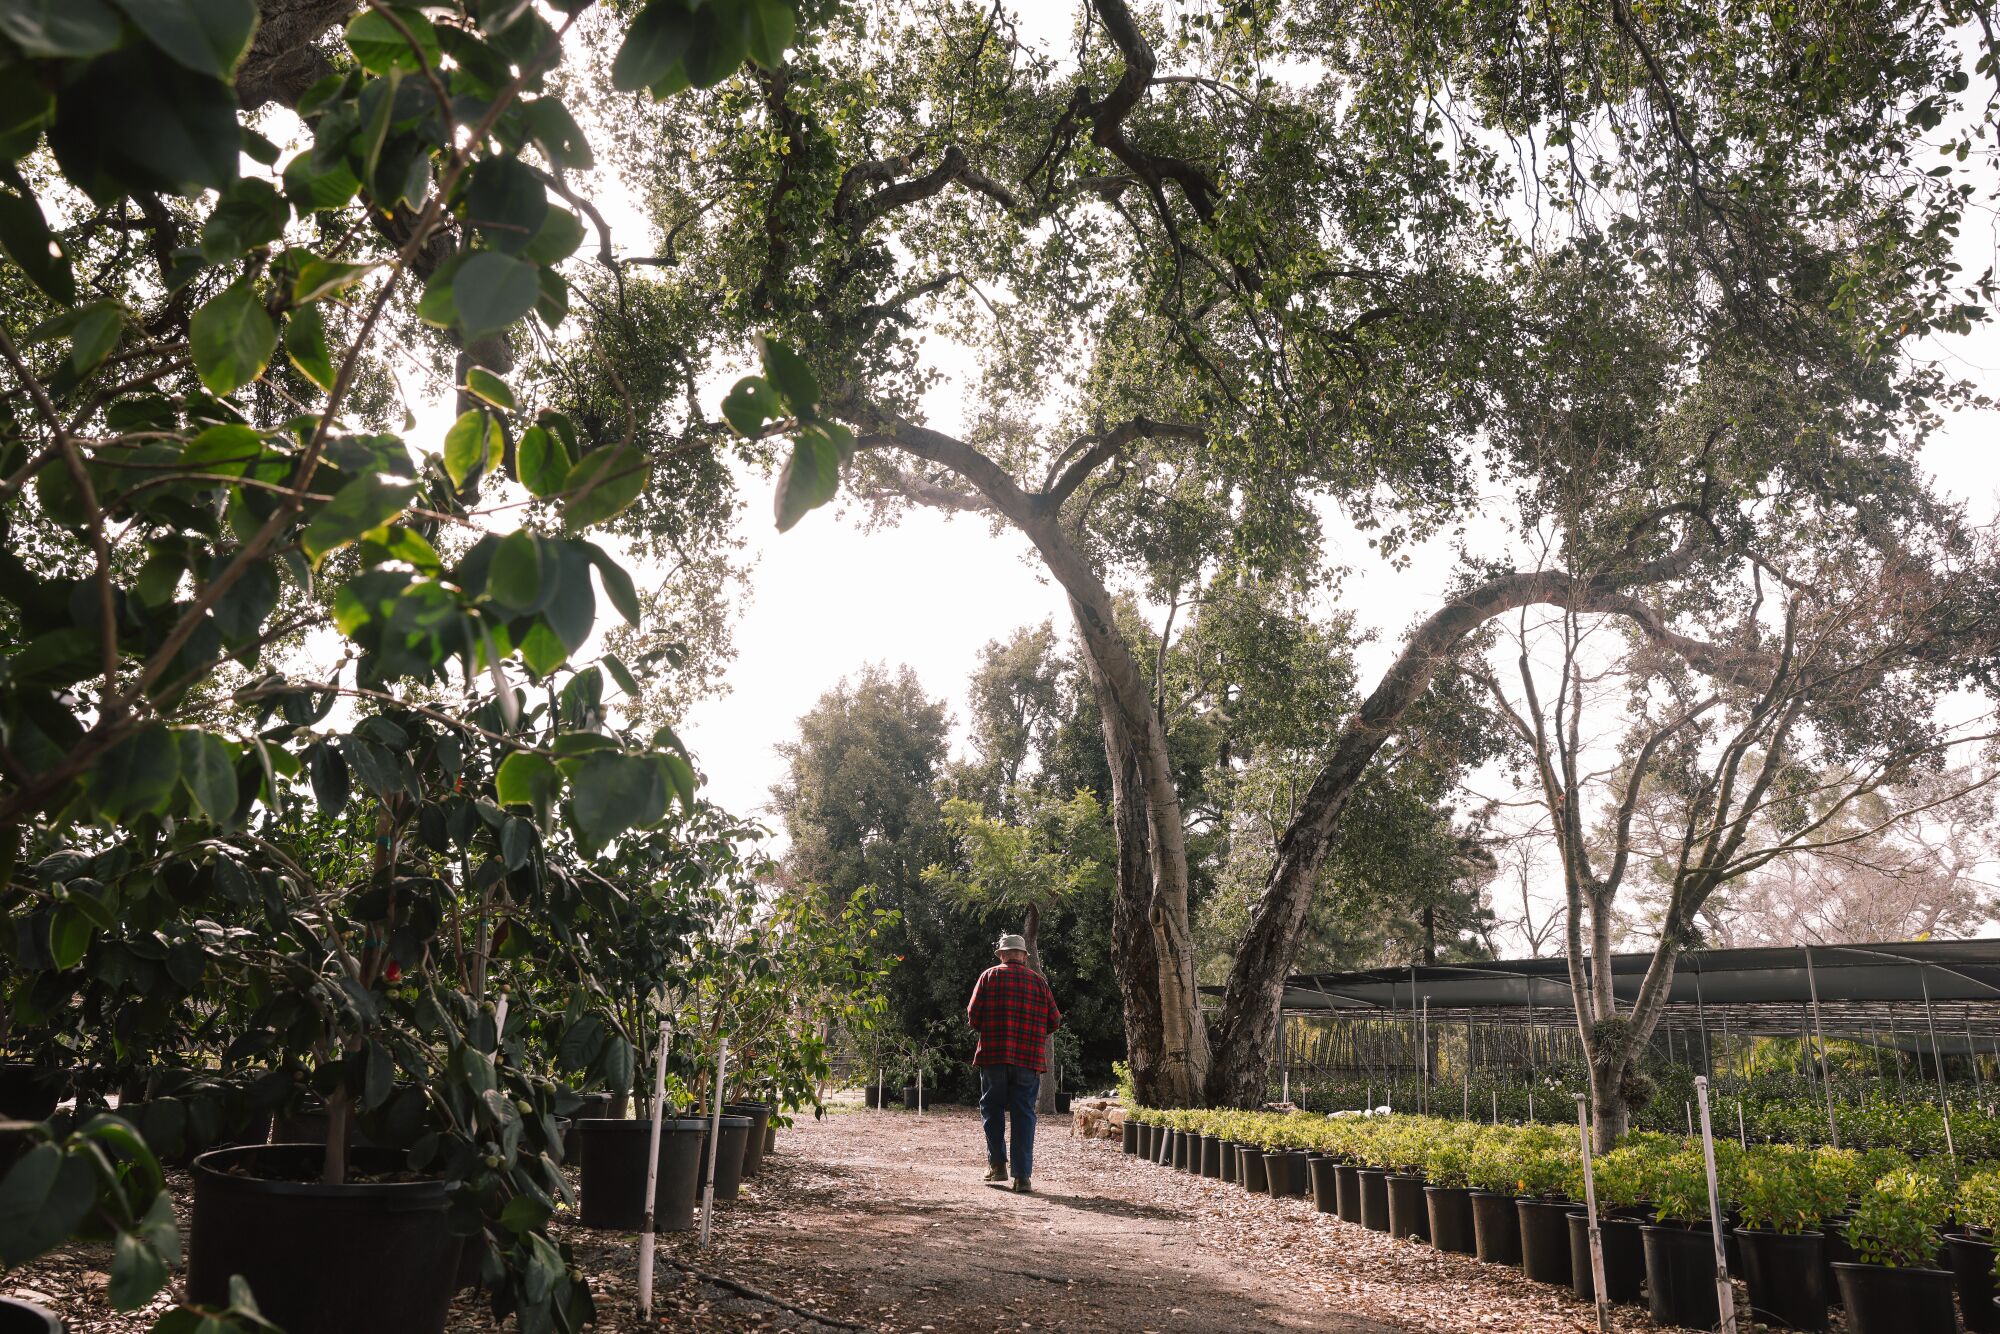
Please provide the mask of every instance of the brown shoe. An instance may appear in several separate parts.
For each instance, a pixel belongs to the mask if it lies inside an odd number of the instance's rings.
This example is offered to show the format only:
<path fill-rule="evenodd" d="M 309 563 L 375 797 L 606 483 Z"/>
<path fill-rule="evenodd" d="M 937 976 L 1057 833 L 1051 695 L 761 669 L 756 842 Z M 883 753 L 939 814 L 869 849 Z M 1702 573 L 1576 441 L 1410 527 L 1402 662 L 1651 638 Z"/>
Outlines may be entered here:
<path fill-rule="evenodd" d="M 990 1183 L 1005 1183 L 1008 1179 L 1006 1164 L 990 1165 L 983 1181 Z"/>
<path fill-rule="evenodd" d="M 1015 1193 L 1026 1194 L 1033 1193 L 1029 1178 L 1018 1178 L 1013 1181 L 1013 1189 Z"/>

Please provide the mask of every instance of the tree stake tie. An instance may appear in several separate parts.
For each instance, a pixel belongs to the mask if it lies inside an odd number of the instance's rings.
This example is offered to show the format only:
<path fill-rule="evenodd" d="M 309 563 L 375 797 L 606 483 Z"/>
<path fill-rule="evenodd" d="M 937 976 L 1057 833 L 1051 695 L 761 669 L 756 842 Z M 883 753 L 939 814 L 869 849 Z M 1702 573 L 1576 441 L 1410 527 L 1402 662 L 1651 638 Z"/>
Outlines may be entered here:
<path fill-rule="evenodd" d="M 719 1043 L 716 1066 L 715 1092 L 710 1131 L 702 1202 L 700 1244 L 705 1249 L 710 1244 L 714 1198 L 714 1186 L 723 1104 L 723 1085 L 726 1066 L 727 1044 L 726 1036 L 718 1035 Z"/>
<path fill-rule="evenodd" d="M 658 1157 L 662 1132 L 665 1074 L 671 1038 L 670 1022 L 663 1018 L 660 1024 L 653 1099 L 643 1219 L 638 1258 L 639 1313 L 641 1322 L 650 1322 L 652 1315 L 656 1235 L 655 1228 L 658 1175 Z"/>

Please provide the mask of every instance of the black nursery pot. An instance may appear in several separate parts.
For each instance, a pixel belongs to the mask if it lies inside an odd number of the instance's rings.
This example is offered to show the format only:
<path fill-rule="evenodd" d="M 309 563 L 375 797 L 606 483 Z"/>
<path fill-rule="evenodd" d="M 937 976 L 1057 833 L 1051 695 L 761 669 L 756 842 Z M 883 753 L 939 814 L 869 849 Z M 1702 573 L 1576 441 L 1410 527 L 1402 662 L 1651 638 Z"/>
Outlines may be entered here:
<path fill-rule="evenodd" d="M 45 1121 L 54 1111 L 60 1099 L 67 1076 L 64 1072 L 25 1063 L 0 1063 L 0 1118 L 30 1121 Z"/>
<path fill-rule="evenodd" d="M 65 1326 L 57 1317 L 38 1305 L 17 1299 L 0 1298 L 0 1334 L 64 1334 Z"/>
<path fill-rule="evenodd" d="M 1200 1140 L 1201 1157 L 1200 1173 L 1203 1177 L 1216 1179 L 1222 1176 L 1223 1142 L 1219 1136 L 1203 1135 Z"/>
<path fill-rule="evenodd" d="M 1955 1277 L 1952 1271 L 1919 1267 L 1894 1267 L 1836 1261 L 1834 1268 L 1846 1306 L 1848 1325 L 1853 1334 L 1953 1334 L 1957 1327 L 1954 1307 Z"/>
<path fill-rule="evenodd" d="M 1521 1260 L 1519 1218 L 1513 1195 L 1481 1190 L 1470 1191 L 1473 1218 L 1476 1256 L 1481 1262 L 1512 1265 L 1518 1265 Z"/>
<path fill-rule="evenodd" d="M 1071 1111 L 1072 1094 L 1059 1092 L 1054 1095 L 1054 1111 L 1058 1114 L 1063 1114 Z"/>
<path fill-rule="evenodd" d="M 1719 1321 L 1713 1232 L 1706 1226 L 1645 1225 L 1642 1229 L 1649 1311 L 1656 1322 L 1699 1329 L 1713 1329 Z"/>
<path fill-rule="evenodd" d="M 1841 1213 L 1822 1220 L 1823 1250 L 1825 1264 L 1823 1281 L 1831 1306 L 1844 1307 L 1844 1299 L 1833 1268 L 1836 1263 L 1856 1261 L 1858 1257 L 1846 1240 L 1845 1231 L 1848 1214 Z"/>
<path fill-rule="evenodd" d="M 643 1226 L 647 1152 L 651 1133 L 651 1120 L 584 1119 L 573 1122 L 572 1135 L 583 1147 L 581 1178 L 581 1223 L 586 1227 L 635 1232 Z M 657 1165 L 655 1229 L 661 1233 L 692 1230 L 702 1168 L 702 1151 L 707 1124 L 704 1120 L 663 1118 Z"/>
<path fill-rule="evenodd" d="M 1360 1187 L 1362 1225 L 1372 1230 L 1387 1232 L 1390 1226 L 1388 1208 L 1387 1174 L 1385 1169 L 1362 1167 L 1358 1172 Z"/>
<path fill-rule="evenodd" d="M 751 1121 L 751 1129 L 745 1140 L 741 1171 L 743 1179 L 755 1179 L 760 1173 L 765 1150 L 766 1138 L 773 1109 L 770 1104 L 754 1102 L 725 1103 L 725 1114 L 746 1117 Z"/>
<path fill-rule="evenodd" d="M 1799 1330 L 1820 1330 L 1826 1328 L 1828 1303 L 1825 1281 L 1824 1236 L 1816 1231 L 1786 1234 L 1758 1229 L 1739 1228 L 1735 1230 L 1752 1317 L 1765 1323 Z"/>
<path fill-rule="evenodd" d="M 1241 1166 L 1241 1184 L 1246 1191 L 1263 1194 L 1268 1191 L 1267 1156 L 1254 1146 L 1246 1146 L 1238 1153 Z"/>
<path fill-rule="evenodd" d="M 1954 1234 L 1947 1237 L 1950 1266 L 1955 1275 L 1960 1308 L 1966 1328 L 1972 1334 L 2000 1334 L 2000 1313 L 1995 1309 L 1994 1245 L 1986 1239 L 1963 1234 Z"/>
<path fill-rule="evenodd" d="M 1337 1164 L 1329 1158 L 1318 1156 L 1308 1159 L 1308 1171 L 1310 1194 L 1316 1210 L 1321 1213 L 1337 1213 Z"/>
<path fill-rule="evenodd" d="M 447 1319 L 462 1241 L 448 1226 L 450 1184 L 445 1181 L 318 1183 L 324 1146 L 290 1144 L 213 1150 L 195 1160 L 192 1214 L 188 1238 L 187 1287 L 191 1302 L 226 1305 L 231 1274 L 245 1277 L 265 1317 L 291 1334 L 345 1334 L 364 1329 L 392 1329 L 413 1334 L 438 1334 Z M 398 1151 L 355 1149 L 348 1155 L 351 1176 L 403 1174 L 407 1157 Z"/>
<path fill-rule="evenodd" d="M 1361 1189 L 1358 1165 L 1347 1163 L 1336 1163 L 1335 1169 L 1336 1213 L 1342 1221 L 1358 1225 L 1361 1221 Z"/>
<path fill-rule="evenodd" d="M 1470 1191 L 1463 1187 L 1425 1186 L 1424 1191 L 1431 1241 L 1439 1250 L 1459 1254 L 1474 1254 L 1476 1249 L 1473 1216 Z"/>
<path fill-rule="evenodd" d="M 738 1197 L 743 1168 L 745 1143 L 752 1123 L 750 1118 L 725 1114 L 720 1119 L 720 1133 L 714 1168 L 714 1198 L 718 1201 L 733 1201 Z M 704 1175 L 707 1170 L 707 1146 L 705 1141 L 702 1148 Z M 709 1118 L 704 1117 L 699 1120 L 705 1133 L 709 1125 Z"/>
<path fill-rule="evenodd" d="M 1389 1234 L 1395 1238 L 1429 1241 L 1431 1237 L 1428 1210 L 1424 1196 L 1425 1182 L 1423 1177 L 1411 1174 L 1395 1174 L 1388 1177 L 1386 1185 Z"/>
<path fill-rule="evenodd" d="M 1614 1304 L 1637 1302 L 1646 1276 L 1641 1226 L 1637 1221 L 1606 1217 L 1600 1214 L 1599 1229 L 1607 1295 Z M 1589 1250 L 1588 1215 L 1580 1210 L 1568 1215 L 1572 1291 L 1579 1299 L 1594 1300 L 1595 1288 Z"/>
<path fill-rule="evenodd" d="M 1304 1197 L 1307 1191 L 1306 1155 L 1301 1151 L 1282 1151 L 1264 1155 L 1268 1189 L 1271 1197 Z"/>
<path fill-rule="evenodd" d="M 928 1087 L 921 1090 L 914 1084 L 904 1086 L 903 1092 L 903 1105 L 906 1110 L 930 1109 L 935 1100 L 935 1091 Z"/>
<path fill-rule="evenodd" d="M 1138 1149 L 1138 1132 L 1140 1128 L 1137 1123 L 1127 1120 L 1121 1123 L 1121 1152 L 1127 1155 L 1137 1154 Z"/>
<path fill-rule="evenodd" d="M 1533 1281 L 1566 1286 L 1572 1283 L 1573 1274 L 1569 1242 L 1567 1216 L 1575 1206 L 1567 1200 L 1553 1201 L 1523 1197 L 1516 1200 L 1521 1239 L 1521 1257 L 1524 1275 Z"/>

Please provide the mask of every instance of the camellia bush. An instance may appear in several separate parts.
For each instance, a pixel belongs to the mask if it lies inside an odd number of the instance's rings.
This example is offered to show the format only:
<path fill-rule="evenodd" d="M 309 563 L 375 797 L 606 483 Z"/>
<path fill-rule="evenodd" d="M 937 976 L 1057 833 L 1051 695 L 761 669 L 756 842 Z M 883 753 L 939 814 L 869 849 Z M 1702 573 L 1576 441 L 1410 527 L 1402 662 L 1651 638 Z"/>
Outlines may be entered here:
<path fill-rule="evenodd" d="M 406 1171 L 451 1183 L 453 1228 L 483 1244 L 481 1269 L 496 1309 L 526 1330 L 577 1330 L 592 1304 L 545 1222 L 565 1198 L 556 1117 L 576 1101 L 557 1057 L 601 946 L 584 933 L 632 912 L 597 862 L 620 842 L 697 805 L 695 769 L 670 730 L 630 733 L 605 702 L 644 689 L 624 662 L 582 655 L 614 620 L 641 614 L 632 572 L 595 535 L 648 487 L 652 465 L 628 424 L 601 434 L 511 384 L 512 345 L 565 338 L 569 278 L 589 210 L 562 182 L 592 151 L 553 83 L 587 0 L 495 0 L 450 9 L 368 3 L 342 27 L 266 23 L 253 0 L 64 0 L 0 5 L 0 1041 L 31 1087 L 0 1196 L 0 1261 L 13 1265 L 74 1235 L 116 1238 L 110 1298 L 130 1310 L 164 1287 L 179 1244 L 142 1125 L 164 1152 L 259 1138 L 271 1121 L 300 1123 L 324 1142 L 317 1178 L 341 1184 L 357 1137 L 402 1153 Z M 623 5 L 614 80 L 661 99 L 775 62 L 799 32 L 790 0 Z M 849 439 L 818 421 L 818 385 L 782 346 L 763 348 L 765 372 L 737 385 L 724 415 L 739 430 L 792 436 L 796 460 L 779 483 L 782 522 L 829 496 Z M 401 400 L 395 357 L 409 345 L 450 368 L 451 419 L 434 433 Z M 600 1083 L 629 1085 L 633 1052 L 605 1042 L 587 1054 Z M 213 1322 L 257 1326 L 255 1296 L 241 1283 L 217 1300 Z M 76 1111 L 50 1121 L 48 1089 L 74 1095 Z M 212 1317 L 171 1312 L 162 1330 Z"/>

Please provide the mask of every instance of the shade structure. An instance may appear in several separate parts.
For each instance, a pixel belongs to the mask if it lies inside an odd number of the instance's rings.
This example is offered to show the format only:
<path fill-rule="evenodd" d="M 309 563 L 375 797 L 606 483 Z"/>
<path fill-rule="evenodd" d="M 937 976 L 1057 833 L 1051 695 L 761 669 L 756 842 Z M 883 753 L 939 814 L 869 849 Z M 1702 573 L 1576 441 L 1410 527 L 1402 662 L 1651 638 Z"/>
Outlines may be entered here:
<path fill-rule="evenodd" d="M 1796 1032 L 1799 1007 L 1812 1004 L 1815 982 L 1828 1033 L 1868 1033 L 1887 1028 L 1892 1018 L 1907 1026 L 1911 1007 L 1929 1004 L 1956 1029 L 1970 1018 L 1977 1033 L 2000 1031 L 2000 938 L 1866 944 L 1692 950 L 1679 958 L 1669 995 L 1670 1014 L 1692 1021 L 1698 1009 L 1712 1025 L 1725 1019 L 1735 1031 Z M 1294 975 L 1287 980 L 1282 1006 L 1288 1014 L 1393 1013 L 1427 1009 L 1433 1021 L 1472 1012 L 1482 1019 L 1544 1021 L 1573 1008 L 1567 961 L 1557 957 Z M 1613 992 L 1623 1005 L 1635 1000 L 1652 959 L 1649 953 L 1612 956 Z M 1899 1043 L 1915 1040 L 1906 1029 L 1895 1034 Z M 1949 1049 L 1945 1033 L 1938 1034 L 1939 1047 Z"/>

